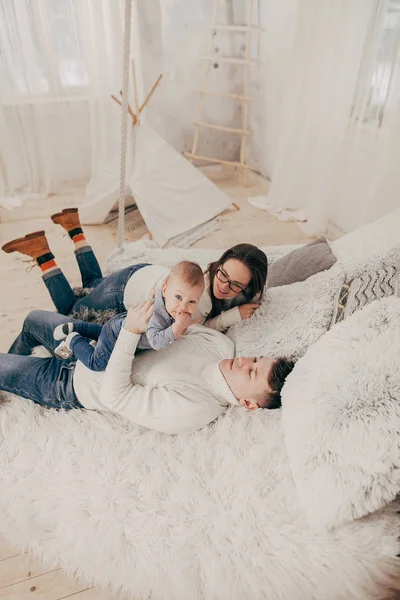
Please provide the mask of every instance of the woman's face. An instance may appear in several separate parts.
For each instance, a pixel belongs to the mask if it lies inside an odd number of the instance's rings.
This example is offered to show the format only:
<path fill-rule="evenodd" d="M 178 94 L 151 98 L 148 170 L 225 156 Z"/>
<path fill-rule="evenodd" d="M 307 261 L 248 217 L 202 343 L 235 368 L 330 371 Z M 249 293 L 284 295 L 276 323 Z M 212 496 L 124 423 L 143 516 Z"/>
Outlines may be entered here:
<path fill-rule="evenodd" d="M 237 284 L 241 288 L 246 289 L 250 283 L 251 279 L 251 273 L 248 267 L 238 260 L 234 259 L 229 259 L 221 265 L 214 276 L 213 287 L 213 295 L 219 300 L 227 299 L 235 297 L 242 291 L 234 285 Z"/>

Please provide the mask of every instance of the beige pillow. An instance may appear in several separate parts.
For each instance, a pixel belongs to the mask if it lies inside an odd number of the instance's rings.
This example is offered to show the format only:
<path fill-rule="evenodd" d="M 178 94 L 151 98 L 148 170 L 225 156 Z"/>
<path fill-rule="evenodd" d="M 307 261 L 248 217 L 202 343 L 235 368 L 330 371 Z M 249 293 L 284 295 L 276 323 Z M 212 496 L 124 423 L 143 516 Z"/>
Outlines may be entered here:
<path fill-rule="evenodd" d="M 267 282 L 268 287 L 277 287 L 303 281 L 315 274 L 330 268 L 337 260 L 330 248 L 324 236 L 306 245 L 296 249 L 280 259 L 276 261 L 269 266 Z"/>

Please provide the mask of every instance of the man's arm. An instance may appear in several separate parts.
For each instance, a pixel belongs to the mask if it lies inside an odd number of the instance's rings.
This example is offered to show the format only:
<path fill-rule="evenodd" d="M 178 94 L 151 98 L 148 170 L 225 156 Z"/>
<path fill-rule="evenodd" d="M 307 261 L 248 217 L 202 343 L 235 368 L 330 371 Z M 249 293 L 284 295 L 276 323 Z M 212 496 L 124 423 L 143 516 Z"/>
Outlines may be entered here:
<path fill-rule="evenodd" d="M 132 388 L 141 386 L 135 386 L 131 381 L 131 370 L 134 357 L 141 334 L 147 329 L 148 323 L 152 315 L 154 302 L 152 300 L 141 303 L 134 307 L 130 307 L 127 313 L 124 325 L 121 329 L 108 364 L 100 393 L 100 400 L 102 404 L 111 410 L 119 413 L 126 401 L 126 396 L 133 392 Z"/>
<path fill-rule="evenodd" d="M 165 431 L 162 427 L 165 416 L 164 406 L 168 403 L 169 394 L 166 388 L 143 386 L 133 383 L 131 379 L 132 364 L 141 334 L 146 329 L 152 313 L 153 303 L 149 301 L 129 309 L 125 323 L 120 332 L 107 366 L 100 394 L 100 401 L 107 409 L 122 415 L 144 426 Z M 161 410 L 157 410 L 155 406 L 160 406 Z"/>

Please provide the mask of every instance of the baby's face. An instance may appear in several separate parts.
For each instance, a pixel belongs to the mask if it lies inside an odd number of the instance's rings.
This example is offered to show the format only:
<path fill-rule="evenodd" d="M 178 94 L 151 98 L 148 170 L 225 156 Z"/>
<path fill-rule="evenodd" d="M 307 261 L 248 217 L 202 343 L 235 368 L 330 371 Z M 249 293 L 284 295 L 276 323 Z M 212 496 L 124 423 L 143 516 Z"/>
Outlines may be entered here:
<path fill-rule="evenodd" d="M 168 313 L 175 319 L 177 314 L 185 312 L 191 315 L 195 312 L 199 301 L 204 290 L 204 281 L 199 284 L 192 286 L 177 277 L 169 277 L 168 281 L 163 284 L 163 294 L 165 302 L 165 306 Z"/>

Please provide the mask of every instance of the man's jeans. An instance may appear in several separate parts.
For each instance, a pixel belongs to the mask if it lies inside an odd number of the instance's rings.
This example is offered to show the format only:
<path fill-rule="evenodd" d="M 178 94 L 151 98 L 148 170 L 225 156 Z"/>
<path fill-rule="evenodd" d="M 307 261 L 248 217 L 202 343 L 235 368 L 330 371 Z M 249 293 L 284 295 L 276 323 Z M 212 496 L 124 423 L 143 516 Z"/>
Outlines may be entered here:
<path fill-rule="evenodd" d="M 60 342 L 53 339 L 53 331 L 56 326 L 71 320 L 71 319 L 55 313 L 37 310 L 30 313 L 24 323 L 22 331 L 11 347 L 8 354 L 0 353 L 0 390 L 16 394 L 42 405 L 59 409 L 83 408 L 76 397 L 73 386 L 73 377 L 75 366 L 75 359 L 65 361 L 54 357 L 54 349 Z M 53 354 L 53 358 L 40 358 L 29 356 L 33 347 L 42 345 Z"/>
<path fill-rule="evenodd" d="M 89 294 L 81 298 L 77 299 L 69 283 L 61 270 L 51 271 L 48 275 L 44 274 L 43 279 L 57 310 L 60 314 L 67 315 L 73 312 L 78 312 L 83 308 L 98 310 L 112 310 L 118 313 L 126 311 L 123 301 L 125 286 L 134 272 L 147 265 L 143 264 L 133 265 L 118 271 L 104 278 L 97 260 L 91 248 L 88 246 L 75 251 L 76 257 L 82 280 L 82 286 L 88 288 L 94 288 Z"/>

